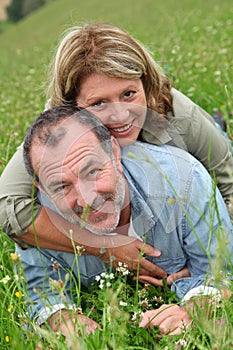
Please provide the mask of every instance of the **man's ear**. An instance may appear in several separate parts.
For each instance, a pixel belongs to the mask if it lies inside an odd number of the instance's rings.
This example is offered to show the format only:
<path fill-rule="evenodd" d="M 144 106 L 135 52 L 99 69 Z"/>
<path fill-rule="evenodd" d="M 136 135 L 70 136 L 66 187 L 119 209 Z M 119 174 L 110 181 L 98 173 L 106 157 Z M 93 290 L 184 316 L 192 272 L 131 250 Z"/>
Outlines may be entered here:
<path fill-rule="evenodd" d="M 120 146 L 116 138 L 115 137 L 111 135 L 111 140 L 113 153 L 114 157 L 118 170 L 122 173 L 123 173 L 123 171 L 121 161 L 121 151 Z"/>
<path fill-rule="evenodd" d="M 36 180 L 34 178 L 33 183 L 34 185 L 37 189 L 46 194 L 45 188 L 44 190 L 42 183 L 41 185 L 37 180 Z"/>

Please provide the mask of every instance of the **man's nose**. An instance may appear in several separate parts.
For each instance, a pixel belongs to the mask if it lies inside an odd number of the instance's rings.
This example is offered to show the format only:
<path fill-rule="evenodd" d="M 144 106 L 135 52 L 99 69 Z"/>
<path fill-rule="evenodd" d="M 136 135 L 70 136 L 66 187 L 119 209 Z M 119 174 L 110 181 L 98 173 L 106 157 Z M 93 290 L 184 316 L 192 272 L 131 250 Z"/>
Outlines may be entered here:
<path fill-rule="evenodd" d="M 75 193 L 77 205 L 84 208 L 88 205 L 91 206 L 95 199 L 97 195 L 96 190 L 94 185 L 89 182 L 88 185 L 83 185 L 77 184 L 79 183 L 74 184 Z"/>

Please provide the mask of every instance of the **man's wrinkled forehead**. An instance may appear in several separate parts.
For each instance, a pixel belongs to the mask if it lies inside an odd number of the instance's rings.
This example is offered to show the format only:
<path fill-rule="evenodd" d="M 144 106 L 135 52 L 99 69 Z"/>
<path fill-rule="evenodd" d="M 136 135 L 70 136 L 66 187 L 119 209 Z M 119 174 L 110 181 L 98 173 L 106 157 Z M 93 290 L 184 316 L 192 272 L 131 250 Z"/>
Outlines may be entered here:
<path fill-rule="evenodd" d="M 73 144 L 77 142 L 81 138 L 85 140 L 86 136 L 88 143 L 88 138 L 92 137 L 95 138 L 95 134 L 91 126 L 81 124 L 78 120 L 71 118 L 67 118 L 60 123 L 54 126 L 50 131 L 50 135 L 47 141 L 45 146 L 46 150 L 50 153 L 54 149 L 59 148 L 59 152 L 66 154 Z"/>
<path fill-rule="evenodd" d="M 31 154 L 32 163 L 34 163 L 33 166 L 37 174 L 45 167 L 49 164 L 55 161 L 57 164 L 60 163 L 62 164 L 67 155 L 74 146 L 77 150 L 79 147 L 79 139 L 81 144 L 89 144 L 90 139 L 95 140 L 96 145 L 101 147 L 101 143 L 96 136 L 91 126 L 81 124 L 79 121 L 72 118 L 68 118 L 49 129 L 49 137 L 47 137 L 46 145 L 41 144 L 39 138 L 34 141 Z M 98 152 L 97 148 L 95 152 Z"/>

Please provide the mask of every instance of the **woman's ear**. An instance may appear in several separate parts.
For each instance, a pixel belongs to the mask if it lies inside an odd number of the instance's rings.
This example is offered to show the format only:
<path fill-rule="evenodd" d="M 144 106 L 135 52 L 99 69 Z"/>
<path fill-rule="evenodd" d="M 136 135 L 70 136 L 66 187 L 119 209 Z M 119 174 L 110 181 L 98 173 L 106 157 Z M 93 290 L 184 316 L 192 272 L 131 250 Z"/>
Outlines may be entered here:
<path fill-rule="evenodd" d="M 111 140 L 113 153 L 114 157 L 118 170 L 122 173 L 123 173 L 123 171 L 121 161 L 121 151 L 120 146 L 117 140 L 114 136 L 111 136 Z"/>

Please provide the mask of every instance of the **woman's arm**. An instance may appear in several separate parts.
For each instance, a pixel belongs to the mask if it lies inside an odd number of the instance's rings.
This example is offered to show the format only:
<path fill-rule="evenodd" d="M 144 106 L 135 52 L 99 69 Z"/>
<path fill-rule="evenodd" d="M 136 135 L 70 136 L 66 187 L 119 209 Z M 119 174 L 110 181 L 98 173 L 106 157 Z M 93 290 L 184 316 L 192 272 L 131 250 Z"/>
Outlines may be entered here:
<path fill-rule="evenodd" d="M 190 153 L 202 163 L 208 171 L 216 180 L 221 193 L 228 208 L 231 217 L 233 220 L 233 210 L 231 206 L 233 199 L 233 150 L 231 142 L 226 133 L 217 128 L 213 119 L 206 111 L 186 98 L 176 97 L 174 104 L 175 106 L 175 114 L 170 121 L 175 128 L 182 137 L 188 152 Z"/>
<path fill-rule="evenodd" d="M 22 147 L 19 148 L 6 167 L 0 178 L 0 224 L 3 231 L 20 245 L 24 247 L 28 245 L 37 245 L 43 248 L 59 250 L 69 252 L 74 252 L 75 246 L 80 245 L 85 248 L 85 253 L 101 257 L 104 261 L 109 262 L 111 256 L 115 256 L 115 263 L 120 261 L 127 263 L 130 269 L 137 272 L 140 258 L 140 270 L 142 274 L 154 275 L 160 277 L 166 276 L 165 272 L 141 256 L 140 252 L 156 257 L 160 254 L 157 250 L 135 238 L 131 238 L 126 235 L 118 235 L 109 237 L 105 236 L 98 236 L 82 229 L 78 226 L 69 224 L 58 215 L 41 206 L 37 199 L 32 199 L 32 180 L 28 175 L 24 165 Z M 69 234 L 69 230 L 73 230 L 73 243 Z"/>
<path fill-rule="evenodd" d="M 229 200 L 230 201 L 233 196 L 233 166 L 232 147 L 230 144 L 230 140 L 223 136 L 217 128 L 206 118 L 203 110 L 196 105 L 193 109 L 191 123 L 187 139 L 189 140 L 188 145 L 189 152 L 195 156 L 204 165 L 211 175 L 214 175 L 217 181 L 220 190 L 225 201 Z"/>
<path fill-rule="evenodd" d="M 32 181 L 24 166 L 22 144 L 18 149 L 5 168 L 0 178 L 0 225 L 2 229 L 10 238 L 14 235 L 19 236 L 23 235 L 32 222 L 32 207 L 33 209 L 33 217 L 35 218 L 39 215 L 41 208 L 39 201 L 36 200 L 36 198 L 32 199 Z"/>
<path fill-rule="evenodd" d="M 118 264 L 118 262 L 123 262 L 127 264 L 130 270 L 134 271 L 135 273 L 139 270 L 141 274 L 156 276 L 159 278 L 168 276 L 163 270 L 152 263 L 148 260 L 142 257 L 142 253 L 156 257 L 160 256 L 160 252 L 156 249 L 149 245 L 144 243 L 137 239 L 126 235 L 96 235 L 84 229 L 82 229 L 77 225 L 71 224 L 65 220 L 59 215 L 47 208 L 42 207 L 41 211 L 33 224 L 28 227 L 28 232 L 21 237 L 21 240 L 31 245 L 37 245 L 44 248 L 65 251 L 73 253 L 76 249 L 77 246 L 81 246 L 86 250 L 82 253 L 96 256 L 108 263 L 112 260 L 113 266 Z"/>

